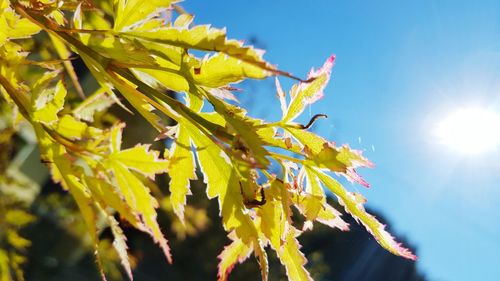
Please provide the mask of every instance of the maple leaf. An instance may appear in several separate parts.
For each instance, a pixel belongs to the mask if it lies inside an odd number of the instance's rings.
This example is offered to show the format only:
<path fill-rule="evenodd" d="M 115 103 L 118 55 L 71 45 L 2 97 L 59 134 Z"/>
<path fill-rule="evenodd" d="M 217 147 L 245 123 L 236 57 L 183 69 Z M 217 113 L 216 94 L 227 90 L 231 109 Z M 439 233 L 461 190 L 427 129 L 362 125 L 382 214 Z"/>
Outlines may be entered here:
<path fill-rule="evenodd" d="M 312 222 L 317 221 L 333 228 L 338 228 L 344 231 L 349 230 L 348 224 L 340 218 L 341 214 L 326 202 L 323 197 L 316 196 L 305 193 L 301 194 L 297 192 L 292 192 L 292 201 L 297 203 L 295 205 L 299 211 L 306 219 L 303 230 L 310 228 L 312 228 Z"/>
<path fill-rule="evenodd" d="M 116 187 L 108 183 L 104 179 L 100 179 L 88 176 L 84 176 L 83 180 L 91 193 L 93 197 L 102 208 L 110 207 L 114 209 L 118 214 L 136 228 L 141 230 L 145 229 L 140 221 L 139 214 L 132 209 L 122 198 L 119 192 Z"/>
<path fill-rule="evenodd" d="M 205 91 L 207 99 L 214 107 L 217 113 L 223 116 L 225 121 L 226 126 L 228 126 L 237 133 L 237 137 L 235 143 L 233 143 L 235 150 L 239 150 L 244 155 L 244 159 L 250 166 L 259 167 L 264 167 L 268 166 L 270 162 L 266 157 L 269 153 L 264 147 L 265 143 L 253 127 L 260 122 L 252 118 L 245 116 L 246 112 L 239 108 L 216 98 L 208 92 Z"/>
<path fill-rule="evenodd" d="M 262 281 L 268 281 L 268 275 L 269 267 L 267 255 L 266 251 L 265 251 L 263 243 L 262 243 L 258 240 L 254 240 L 253 244 L 254 248 L 254 252 L 258 259 L 259 265 L 261 271 L 261 275 Z"/>
<path fill-rule="evenodd" d="M 243 241 L 234 237 L 234 232 L 228 236 L 233 239 L 232 243 L 227 246 L 225 246 L 223 252 L 217 257 L 220 261 L 218 265 L 218 281 L 226 281 L 228 278 L 228 276 L 236 264 L 244 262 L 251 254 L 253 250 L 251 246 L 246 245 Z"/>
<path fill-rule="evenodd" d="M 263 51 L 252 48 L 248 46 L 244 46 L 242 42 L 234 40 L 226 40 L 226 30 L 213 28 L 208 25 L 199 25 L 189 29 L 187 28 L 170 27 L 160 28 L 153 31 L 131 31 L 119 33 L 125 36 L 132 37 L 148 41 L 189 49 L 196 49 L 204 51 L 212 51 L 221 52 L 245 62 L 249 63 L 269 71 L 276 71 L 275 67 L 269 64 L 262 59 Z"/>
<path fill-rule="evenodd" d="M 124 65 L 135 65 L 145 67 L 157 67 L 157 65 L 154 58 L 145 46 L 139 42 L 125 38 L 118 37 L 112 34 L 104 33 L 99 33 L 97 34 L 90 34 L 85 38 L 84 43 L 89 47 L 98 52 L 104 57 L 113 60 L 115 64 Z"/>
<path fill-rule="evenodd" d="M 333 193 L 338 197 L 340 203 L 345 207 L 346 211 L 352 215 L 357 221 L 363 224 L 366 228 L 375 238 L 380 245 L 392 253 L 412 260 L 416 260 L 416 256 L 409 250 L 405 248 L 399 243 L 397 243 L 391 235 L 385 230 L 385 226 L 378 221 L 375 217 L 367 213 L 362 204 L 366 202 L 358 193 L 357 195 L 346 191 L 338 182 L 329 176 L 319 171 L 312 169 L 316 177 Z"/>
<path fill-rule="evenodd" d="M 222 53 L 218 53 L 212 56 L 204 58 L 199 66 L 191 68 L 191 74 L 195 82 L 196 83 L 207 87 L 216 88 L 228 85 L 229 83 L 238 82 L 246 78 L 262 79 L 272 74 L 272 73 L 262 68 Z"/>
<path fill-rule="evenodd" d="M 296 238 L 300 233 L 299 231 L 294 228 L 290 228 L 283 245 L 281 249 L 277 253 L 281 263 L 285 266 L 287 274 L 289 280 L 294 281 L 298 281 L 313 280 L 310 275 L 304 267 L 307 261 L 303 253 L 301 253 L 300 248 L 301 246 Z"/>
<path fill-rule="evenodd" d="M 272 247 L 277 251 L 281 248 L 281 242 L 284 238 L 286 234 L 289 221 L 289 206 L 292 202 L 287 199 L 290 199 L 284 187 L 283 183 L 277 180 L 272 180 L 269 187 L 265 189 L 265 197 L 267 202 L 257 210 L 257 214 L 260 218 L 260 229 L 264 235 L 269 241 Z"/>
<path fill-rule="evenodd" d="M 146 23 L 148 19 L 150 19 L 170 7 L 172 3 L 178 2 L 179 1 L 165 0 L 154 0 L 150 1 L 132 0 L 120 0 L 116 2 L 116 15 L 113 29 L 117 31 L 121 30 L 132 29 L 136 26 Z"/>
<path fill-rule="evenodd" d="M 151 195 L 148 187 L 131 170 L 141 173 L 146 176 L 152 177 L 156 173 L 165 172 L 168 166 L 168 161 L 158 159 L 158 152 L 154 151 L 147 151 L 147 146 L 137 146 L 133 148 L 125 150 L 120 150 L 121 144 L 121 134 L 122 126 L 117 126 L 114 130 L 115 137 L 117 141 L 112 145 L 112 152 L 109 158 L 102 164 L 110 170 L 114 177 L 114 183 L 119 189 L 125 200 L 135 213 L 140 214 L 145 228 L 159 245 L 162 249 L 169 263 L 172 262 L 170 251 L 167 241 L 164 237 L 156 220 L 157 214 L 155 209 L 159 206 L 155 198 Z"/>
<path fill-rule="evenodd" d="M 85 137 L 91 137 L 97 134 L 103 133 L 98 129 L 93 127 L 89 127 L 86 123 L 76 120 L 73 116 L 69 115 L 64 115 L 51 127 L 61 136 L 67 139 L 72 140 L 79 140 Z"/>
<path fill-rule="evenodd" d="M 344 145 L 341 147 L 336 147 L 334 143 L 326 141 L 324 138 L 307 131 L 291 127 L 287 127 L 286 129 L 302 145 L 307 157 L 305 164 L 319 167 L 329 169 L 330 171 L 337 172 L 346 177 L 348 180 L 357 182 L 364 186 L 369 187 L 369 184 L 356 172 L 356 168 L 361 167 L 365 167 L 372 168 L 374 165 L 362 155 L 360 151 L 350 149 L 348 145 Z"/>
<path fill-rule="evenodd" d="M 135 147 L 123 150 L 115 151 L 109 155 L 109 160 L 118 162 L 129 169 L 140 173 L 148 177 L 153 178 L 157 174 L 166 172 L 168 168 L 168 161 L 163 159 L 159 159 L 159 152 L 155 151 L 149 150 L 149 145 L 136 145 Z"/>
<path fill-rule="evenodd" d="M 90 96 L 87 98 L 74 109 L 73 110 L 73 115 L 77 118 L 85 121 L 90 122 L 94 121 L 94 114 L 105 110 L 115 103 L 119 103 L 116 96 L 106 88 L 102 87 L 97 90 Z"/>
<path fill-rule="evenodd" d="M 33 98 L 32 117 L 34 121 L 40 122 L 46 124 L 51 124 L 58 120 L 57 113 L 63 109 L 66 94 L 66 90 L 61 79 L 54 88 L 47 88 L 39 91 L 35 91 Z"/>
<path fill-rule="evenodd" d="M 65 156 L 64 149 L 60 149 L 58 154 L 53 157 L 54 163 L 55 164 L 51 165 L 55 180 L 61 183 L 64 188 L 69 191 L 76 202 L 84 220 L 85 224 L 87 227 L 93 244 L 95 256 L 99 265 L 102 280 L 106 280 L 103 269 L 101 265 L 99 253 L 98 249 L 99 239 L 96 226 L 97 216 L 96 211 L 92 202 L 92 196 L 86 187 L 74 173 L 70 162 Z"/>
<path fill-rule="evenodd" d="M 254 225 L 249 216 L 244 212 L 245 208 L 241 192 L 239 188 L 239 182 L 231 162 L 228 157 L 222 149 L 212 143 L 212 141 L 195 129 L 190 128 L 190 132 L 194 144 L 197 149 L 197 158 L 202 172 L 204 176 L 204 181 L 207 185 L 207 196 L 210 198 L 218 197 L 224 228 L 228 230 L 236 229 L 237 236 L 248 241 L 252 236 L 256 238 L 256 230 Z"/>
<path fill-rule="evenodd" d="M 191 195 L 190 186 L 190 180 L 194 180 L 196 179 L 194 155 L 191 150 L 191 144 L 187 129 L 180 123 L 177 129 L 177 137 L 171 149 L 171 152 L 169 170 L 174 172 L 169 174 L 171 179 L 169 184 L 169 188 L 171 193 L 171 203 L 176 214 L 183 223 L 184 221 L 184 207 L 186 204 L 186 196 Z"/>
<path fill-rule="evenodd" d="M 281 205 L 281 201 L 273 200 L 268 202 L 262 206 L 258 209 L 258 214 L 261 219 L 260 228 L 264 235 L 269 241 L 274 249 L 279 249 L 284 228 L 285 219 L 283 216 Z M 270 194 L 266 194 L 266 200 L 269 200 Z"/>
<path fill-rule="evenodd" d="M 126 243 L 126 237 L 123 232 L 118 223 L 113 216 L 108 215 L 107 217 L 112 233 L 114 237 L 113 246 L 116 250 L 120 258 L 122 264 L 125 269 L 130 280 L 134 280 L 133 279 L 132 271 L 127 252 L 128 247 Z"/>
<path fill-rule="evenodd" d="M 140 92 L 133 86 L 115 73 L 109 72 L 104 70 L 102 66 L 93 62 L 93 59 L 83 54 L 80 54 L 85 62 L 93 66 L 90 69 L 98 79 L 98 81 L 101 85 L 103 87 L 109 88 L 109 85 L 106 80 L 111 81 L 113 85 L 142 116 L 155 128 L 160 132 L 164 126 L 161 119 L 157 114 L 153 113 L 154 107 L 149 103 L 149 99 Z M 99 73 L 105 74 L 103 78 Z"/>
<path fill-rule="evenodd" d="M 39 32 L 41 28 L 29 20 L 28 19 L 19 17 L 12 9 L 9 5 L 9 1 L 3 0 L 0 3 L 0 26 L 2 27 L 0 30 L 0 46 L 4 45 L 8 40 L 12 39 L 16 39 L 25 38 L 33 35 Z"/>
<path fill-rule="evenodd" d="M 306 82 L 301 82 L 297 85 L 294 85 L 290 91 L 291 101 L 282 120 L 283 123 L 287 123 L 293 120 L 301 114 L 306 106 L 315 102 L 323 96 L 323 91 L 329 81 L 331 72 L 335 58 L 335 56 L 331 56 L 320 69 L 316 70 L 312 69 L 308 75 Z M 277 91 L 281 91 L 279 87 Z"/>

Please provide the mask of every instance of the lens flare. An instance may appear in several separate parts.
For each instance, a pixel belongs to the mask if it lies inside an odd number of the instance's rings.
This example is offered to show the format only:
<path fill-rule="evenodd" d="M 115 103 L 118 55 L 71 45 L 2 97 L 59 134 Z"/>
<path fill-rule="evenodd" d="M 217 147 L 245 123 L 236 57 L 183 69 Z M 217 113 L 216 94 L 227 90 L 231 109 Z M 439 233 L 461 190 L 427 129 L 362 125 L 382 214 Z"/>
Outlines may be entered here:
<path fill-rule="evenodd" d="M 500 145 L 500 114 L 483 108 L 462 108 L 452 113 L 439 123 L 437 124 L 435 132 L 441 143 L 450 147 L 463 154 L 479 154 L 497 149 Z"/>

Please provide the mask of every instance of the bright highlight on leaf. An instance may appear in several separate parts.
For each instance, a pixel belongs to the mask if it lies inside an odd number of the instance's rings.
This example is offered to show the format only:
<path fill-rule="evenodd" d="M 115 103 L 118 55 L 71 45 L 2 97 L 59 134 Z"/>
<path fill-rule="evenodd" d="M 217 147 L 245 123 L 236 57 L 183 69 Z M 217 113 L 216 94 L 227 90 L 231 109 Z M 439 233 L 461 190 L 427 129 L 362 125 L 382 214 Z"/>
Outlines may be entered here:
<path fill-rule="evenodd" d="M 397 242 L 377 219 L 365 211 L 363 195 L 346 190 L 334 177 L 340 176 L 367 187 L 368 183 L 358 174 L 357 169 L 374 166 L 362 154 L 346 145 L 340 146 L 309 131 L 310 126 L 325 114 L 316 114 L 307 125 L 295 123 L 306 106 L 319 101 L 331 77 L 335 56 L 330 56 L 318 70 L 312 70 L 304 80 L 278 69 L 263 58 L 263 52 L 240 41 L 227 38 L 226 30 L 193 23 L 193 16 L 186 13 L 173 1 L 145 1 L 131 0 L 99 1 L 93 7 L 61 1 L 56 6 L 46 1 L 0 1 L 0 90 L 5 101 L 10 103 L 34 129 L 41 153 L 41 158 L 51 171 L 52 179 L 63 187 L 76 201 L 89 232 L 103 281 L 106 277 L 99 248 L 101 227 L 109 228 L 113 237 L 113 247 L 128 277 L 133 279 L 133 265 L 130 261 L 124 227 L 128 225 L 149 235 L 162 250 L 168 262 L 173 262 L 170 248 L 157 220 L 159 203 L 180 220 L 177 225 L 189 226 L 191 183 L 200 175 L 205 184 L 207 197 L 218 201 L 222 225 L 230 241 L 219 256 L 218 280 L 226 280 L 234 266 L 254 255 L 260 266 L 262 280 L 267 281 L 269 273 L 267 249 L 274 251 L 291 281 L 312 280 L 299 241 L 300 235 L 318 223 L 345 231 L 349 229 L 340 212 L 328 204 L 325 189 L 332 193 L 348 213 L 367 229 L 380 245 L 392 253 L 410 259 L 417 259 L 412 253 Z M 238 93 L 232 85 L 248 79 L 263 79 L 270 76 L 282 76 L 299 80 L 287 94 L 276 77 L 276 90 L 282 112 L 281 121 L 269 122 L 250 117 L 244 108 L 234 105 Z M 499 117 L 482 112 L 468 112 L 443 123 L 441 131 L 449 140 L 459 138 L 464 143 L 478 145 L 478 139 L 488 138 L 490 142 L 478 146 L 498 145 L 499 135 L 485 135 L 485 131 L 494 131 Z M 161 148 L 163 155 L 147 143 L 122 148 L 122 137 L 125 124 L 114 117 L 108 109 L 115 103 L 130 113 L 139 113 L 158 133 L 156 140 L 168 139 L 169 146 Z M 18 40 L 35 40 L 30 37 L 41 29 L 48 34 L 55 47 L 37 55 L 48 61 L 36 62 L 26 59 L 33 44 L 18 44 Z M 90 95 L 84 93 L 69 59 L 73 55 L 81 58 L 99 85 L 99 89 Z M 2 274 L 8 268 L 16 269 L 20 263 L 13 263 L 5 251 L 0 250 L 0 280 L 10 280 Z M 476 141 L 466 141 L 455 127 L 475 124 Z M 11 244 L 20 249 L 29 246 L 27 239 L 11 234 Z M 156 186 L 156 176 L 168 173 L 170 186 Z M 182 98 L 174 100 L 170 91 L 178 92 Z M 196 54 L 205 53 L 200 59 Z"/>

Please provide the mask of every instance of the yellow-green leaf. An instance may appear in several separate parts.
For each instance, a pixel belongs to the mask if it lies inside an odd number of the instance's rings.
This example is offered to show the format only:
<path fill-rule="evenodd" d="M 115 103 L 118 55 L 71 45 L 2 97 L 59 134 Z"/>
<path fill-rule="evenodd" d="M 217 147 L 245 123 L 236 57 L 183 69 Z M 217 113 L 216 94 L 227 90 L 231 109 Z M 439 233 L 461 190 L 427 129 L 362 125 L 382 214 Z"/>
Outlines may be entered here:
<path fill-rule="evenodd" d="M 98 250 L 99 238 L 97 234 L 97 228 L 96 224 L 97 220 L 97 216 L 91 196 L 88 190 L 85 186 L 75 174 L 75 171 L 71 168 L 72 164 L 64 155 L 60 154 L 54 158 L 54 163 L 52 166 L 57 172 L 61 179 L 61 184 L 69 191 L 76 202 L 79 208 L 90 234 L 95 251 L 95 255 L 102 279 L 106 281 Z"/>
<path fill-rule="evenodd" d="M 197 158 L 202 172 L 204 176 L 204 181 L 207 185 L 207 196 L 210 198 L 218 197 L 224 228 L 228 231 L 235 229 L 237 236 L 247 242 L 257 238 L 256 229 L 254 224 L 249 215 L 244 212 L 246 208 L 243 202 L 238 176 L 229 158 L 226 153 L 198 130 L 189 125 L 189 134 L 196 148 Z"/>
<path fill-rule="evenodd" d="M 227 246 L 225 246 L 223 251 L 218 257 L 220 261 L 218 265 L 218 281 L 224 281 L 228 280 L 228 276 L 236 264 L 244 262 L 249 257 L 253 250 L 251 246 L 246 244 L 240 239 L 234 238 L 235 239 L 232 243 Z M 230 237 L 235 235 L 230 235 Z"/>
<path fill-rule="evenodd" d="M 139 0 L 116 0 L 115 3 L 116 15 L 113 29 L 116 31 L 127 29 L 139 25 L 154 16 L 167 9 L 173 3 L 178 2 L 171 0 L 151 0 L 147 1 Z"/>
<path fill-rule="evenodd" d="M 122 265 L 126 272 L 130 280 L 133 280 L 132 271 L 127 251 L 128 249 L 126 242 L 127 239 L 115 218 L 110 215 L 106 215 L 114 238 L 113 242 L 113 246 L 118 254 Z"/>
<path fill-rule="evenodd" d="M 315 102 L 323 96 L 323 91 L 330 78 L 331 71 L 335 57 L 336 56 L 331 56 L 319 70 L 315 71 L 312 69 L 308 76 L 308 82 L 301 82 L 293 86 L 290 93 L 292 98 L 282 122 L 287 123 L 293 120 L 301 114 L 306 106 Z"/>
<path fill-rule="evenodd" d="M 154 108 L 150 103 L 149 100 L 130 83 L 126 81 L 115 73 L 107 71 L 92 58 L 84 54 L 80 54 L 85 63 L 91 66 L 89 69 L 102 87 L 110 88 L 109 83 L 110 81 L 122 95 L 153 127 L 159 131 L 163 130 L 164 126 L 160 117 L 156 114 L 152 112 Z"/>
<path fill-rule="evenodd" d="M 79 140 L 83 137 L 101 133 L 101 130 L 94 128 L 89 127 L 86 123 L 77 120 L 72 116 L 67 114 L 60 118 L 54 127 L 55 131 L 62 136 L 68 139 L 75 140 Z"/>
<path fill-rule="evenodd" d="M 117 102 L 116 96 L 110 91 L 104 87 L 100 87 L 97 91 L 95 91 L 92 95 L 88 97 L 73 110 L 73 113 L 76 118 L 89 122 L 92 122 L 94 119 L 94 114 L 102 111 L 108 108 L 116 102 Z"/>
<path fill-rule="evenodd" d="M 306 146 L 308 147 L 308 150 L 314 154 L 318 154 L 323 148 L 325 143 L 327 143 L 327 140 L 313 133 L 306 130 L 289 127 L 285 128 L 303 147 Z"/>
<path fill-rule="evenodd" d="M 253 243 L 254 247 L 254 252 L 259 262 L 259 266 L 261 271 L 261 275 L 262 281 L 267 281 L 268 279 L 268 274 L 269 268 L 267 254 L 262 243 L 256 239 Z"/>
<path fill-rule="evenodd" d="M 9 5 L 9 1 L 4 0 L 0 5 L 0 26 L 2 27 L 0 30 L 0 46 L 4 45 L 5 42 L 10 39 L 16 39 L 25 38 L 37 33 L 42 29 L 39 26 L 33 23 L 27 18 L 20 18 L 13 10 Z"/>
<path fill-rule="evenodd" d="M 242 42 L 234 40 L 226 40 L 226 30 L 213 28 L 207 25 L 199 25 L 189 29 L 188 28 L 168 27 L 159 29 L 152 31 L 131 31 L 121 33 L 125 36 L 129 36 L 149 41 L 183 48 L 194 49 L 209 51 L 221 52 L 240 60 L 267 70 L 272 71 L 276 68 L 262 59 L 263 52 L 250 46 L 244 46 Z"/>
<path fill-rule="evenodd" d="M 141 220 L 142 227 L 139 229 L 151 235 L 154 240 L 161 247 L 168 262 L 172 262 L 169 246 L 158 225 L 156 208 L 158 208 L 158 201 L 150 194 L 150 190 L 145 184 L 139 175 L 132 172 L 133 170 L 146 176 L 153 177 L 157 173 L 164 172 L 168 166 L 168 161 L 159 159 L 157 151 L 149 151 L 147 146 L 139 145 L 129 149 L 121 150 L 121 141 L 123 125 L 117 125 L 111 131 L 111 138 L 110 149 L 112 152 L 109 156 L 102 164 L 108 171 L 112 183 L 123 197 L 128 206 L 131 208 L 133 214 L 138 216 Z M 119 208 L 123 209 L 115 199 L 114 204 Z M 111 202 L 106 204 L 112 204 Z"/>
<path fill-rule="evenodd" d="M 304 266 L 307 261 L 304 255 L 300 250 L 301 245 L 299 243 L 296 237 L 301 233 L 291 226 L 290 228 L 283 245 L 277 253 L 281 263 L 285 266 L 288 278 L 291 281 L 313 281 L 309 273 Z"/>
<path fill-rule="evenodd" d="M 190 70 L 191 75 L 196 83 L 205 86 L 215 88 L 225 86 L 231 83 L 240 81 L 246 78 L 262 79 L 272 74 L 271 72 L 257 66 L 227 55 L 223 53 L 218 53 L 206 59 L 206 57 L 198 67 L 192 67 Z"/>
<path fill-rule="evenodd" d="M 357 221 L 362 223 L 366 228 L 374 237 L 380 245 L 392 253 L 409 259 L 415 260 L 416 256 L 412 254 L 410 250 L 405 248 L 399 243 L 397 243 L 391 235 L 385 230 L 385 226 L 378 221 L 375 217 L 366 212 L 363 205 L 364 200 L 359 200 L 356 194 L 346 191 L 338 181 L 320 171 L 314 169 L 312 170 L 324 185 L 327 188 L 338 197 L 340 203 L 345 207 L 346 211 L 352 215 Z"/>
<path fill-rule="evenodd" d="M 134 108 L 155 128 L 160 131 L 165 127 L 162 123 L 161 118 L 156 114 L 152 112 L 154 108 L 146 99 L 143 93 L 139 92 L 135 87 L 128 84 L 117 76 L 115 75 L 109 76 L 113 84 Z"/>
<path fill-rule="evenodd" d="M 129 66 L 140 65 L 146 67 L 156 67 L 157 65 L 152 55 L 145 46 L 136 40 L 131 40 L 128 38 L 123 38 L 107 33 L 100 33 L 96 34 L 89 34 L 91 35 L 85 38 L 85 44 L 106 58 L 113 59 L 115 64 Z"/>
<path fill-rule="evenodd" d="M 285 225 L 287 222 L 287 216 L 286 212 L 283 208 L 282 193 L 283 184 L 276 180 L 273 180 L 270 187 L 265 189 L 265 195 L 266 203 L 257 209 L 257 213 L 260 218 L 260 229 L 264 235 L 269 241 L 274 250 L 280 249 L 282 239 L 285 234 Z"/>
<path fill-rule="evenodd" d="M 135 147 L 128 149 L 112 153 L 109 157 L 111 160 L 119 162 L 124 166 L 130 169 L 140 173 L 150 178 L 154 178 L 155 174 L 163 173 L 167 171 L 168 167 L 168 161 L 164 159 L 159 159 L 159 151 L 150 150 L 148 145 L 136 145 Z"/>
<path fill-rule="evenodd" d="M 58 120 L 57 113 L 62 109 L 64 105 L 64 101 L 67 93 L 62 80 L 60 80 L 55 87 L 51 88 L 47 88 L 40 91 L 36 91 L 33 96 L 32 103 L 32 117 L 34 121 L 39 122 L 46 124 L 51 124 Z"/>
<path fill-rule="evenodd" d="M 334 143 L 326 141 L 325 139 L 313 133 L 300 129 L 290 127 L 286 127 L 286 131 L 288 132 L 304 147 L 304 151 L 307 155 L 305 162 L 306 165 L 329 169 L 329 170 L 340 173 L 350 181 L 354 181 L 364 186 L 368 187 L 370 185 L 356 172 L 355 168 L 360 167 L 373 167 L 373 164 L 362 155 L 361 151 L 353 150 L 348 146 L 344 145 L 340 147 L 336 147 Z"/>
<path fill-rule="evenodd" d="M 179 125 L 177 133 L 177 137 L 173 146 L 171 149 L 172 153 L 171 157 L 169 159 L 170 163 L 169 168 L 170 172 L 169 175 L 171 179 L 170 182 L 169 187 L 171 194 L 170 199 L 174 211 L 181 221 L 184 222 L 184 207 L 186 204 L 186 196 L 191 194 L 190 187 L 190 180 L 195 180 L 196 178 L 194 156 L 191 150 L 191 146 L 189 136 L 186 128 L 182 125 L 182 121 Z"/>
<path fill-rule="evenodd" d="M 187 28 L 193 22 L 194 18 L 194 16 L 190 14 L 185 13 L 178 16 L 173 25 L 176 27 L 183 27 Z"/>
<path fill-rule="evenodd" d="M 233 145 L 234 150 L 238 150 L 242 155 L 241 159 L 252 167 L 258 167 L 260 168 L 267 167 L 270 163 L 266 156 L 270 153 L 264 148 L 266 144 L 257 132 L 256 125 L 261 124 L 260 120 L 253 119 L 245 115 L 246 114 L 245 110 L 233 105 L 227 103 L 213 96 L 212 94 L 205 92 L 207 98 L 214 107 L 217 113 L 223 116 L 226 122 L 226 126 L 230 127 L 230 129 L 236 132 L 235 142 Z"/>
<path fill-rule="evenodd" d="M 327 168 L 332 171 L 337 172 L 347 172 L 347 165 L 338 159 L 339 151 L 331 143 L 325 142 L 322 149 L 319 153 L 315 154 L 311 154 L 307 157 L 309 158 L 307 162 L 310 162 L 309 165 L 315 165 L 321 168 Z"/>
<path fill-rule="evenodd" d="M 137 177 L 122 164 L 118 161 L 110 160 L 106 164 L 110 169 L 112 171 L 116 181 L 115 183 L 124 197 L 129 206 L 131 206 L 132 210 L 140 215 L 147 232 L 153 237 L 154 241 L 160 245 L 167 260 L 170 264 L 172 261 L 170 250 L 167 241 L 164 237 L 157 222 L 157 214 L 155 209 L 158 207 L 158 203 L 154 197 L 150 194 L 150 190 L 143 184 L 141 180 Z"/>
<path fill-rule="evenodd" d="M 312 195 L 307 193 L 291 192 L 292 196 L 292 200 L 299 211 L 306 218 L 306 222 L 304 224 L 304 230 L 312 228 L 312 222 L 317 221 L 333 228 L 338 228 L 344 231 L 349 230 L 348 224 L 341 219 L 341 214 L 331 206 L 321 197 Z"/>
<path fill-rule="evenodd" d="M 138 216 L 126 202 L 122 199 L 120 194 L 117 192 L 116 187 L 112 186 L 111 184 L 107 183 L 105 179 L 101 179 L 90 177 L 83 177 L 86 185 L 90 191 L 95 201 L 100 204 L 102 208 L 109 207 L 113 208 L 119 215 L 127 221 L 133 226 L 138 229 L 143 230 L 144 228 L 139 220 Z"/>

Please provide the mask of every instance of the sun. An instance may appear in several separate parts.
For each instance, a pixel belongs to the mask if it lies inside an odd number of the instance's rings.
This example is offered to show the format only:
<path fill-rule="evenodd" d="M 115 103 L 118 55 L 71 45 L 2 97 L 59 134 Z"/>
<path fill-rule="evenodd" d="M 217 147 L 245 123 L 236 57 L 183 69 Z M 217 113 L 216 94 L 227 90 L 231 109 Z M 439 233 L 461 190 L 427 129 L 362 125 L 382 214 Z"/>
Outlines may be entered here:
<path fill-rule="evenodd" d="M 462 108 L 453 112 L 436 125 L 435 132 L 439 140 L 442 144 L 446 145 L 463 154 L 478 154 L 492 151 L 500 147 L 500 114 L 485 108 L 474 107 L 470 108 Z"/>

